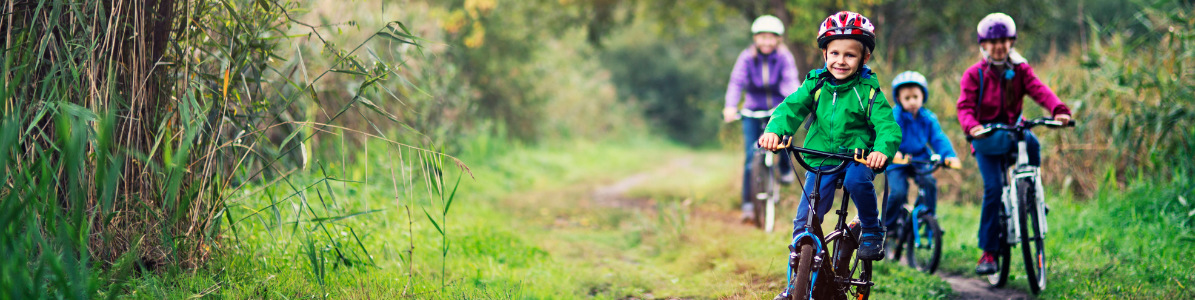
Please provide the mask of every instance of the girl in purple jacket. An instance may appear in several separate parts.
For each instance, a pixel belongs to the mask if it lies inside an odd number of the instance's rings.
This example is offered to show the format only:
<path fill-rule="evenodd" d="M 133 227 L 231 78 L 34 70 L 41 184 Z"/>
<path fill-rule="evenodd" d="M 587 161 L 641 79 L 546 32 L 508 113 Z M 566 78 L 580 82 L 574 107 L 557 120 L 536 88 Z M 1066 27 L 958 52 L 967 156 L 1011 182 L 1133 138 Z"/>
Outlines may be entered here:
<path fill-rule="evenodd" d="M 984 251 L 976 267 L 976 273 L 983 275 L 999 272 L 994 255 L 999 247 L 997 240 L 1000 229 L 997 225 L 998 212 L 1002 206 L 1000 198 L 1002 193 L 1002 160 L 1012 149 L 1014 145 L 989 140 L 977 135 L 983 128 L 982 124 L 997 123 L 1012 125 L 1021 120 L 1023 98 L 1027 95 L 1051 113 L 1055 119 L 1065 123 L 1071 119 L 1068 107 L 1061 102 L 1051 89 L 1039 80 L 1027 62 L 1013 47 L 1017 37 L 1015 23 L 1011 17 L 1002 13 L 993 13 L 982 19 L 977 26 L 978 38 L 983 58 L 977 63 L 967 69 L 961 79 L 961 94 L 957 102 L 958 118 L 963 130 L 973 137 L 972 148 L 982 176 L 984 185 L 983 201 L 978 236 L 979 247 Z M 1029 165 L 1040 166 L 1040 145 L 1035 136 L 1029 133 L 1026 137 Z"/>
<path fill-rule="evenodd" d="M 751 222 L 755 218 L 749 193 L 750 179 L 750 161 L 755 145 L 771 115 L 771 111 L 800 86 L 800 76 L 797 71 L 792 53 L 784 46 L 782 37 L 785 28 L 781 20 L 771 15 L 765 15 L 756 19 L 751 26 L 754 44 L 740 53 L 735 64 L 728 84 L 723 113 L 724 121 L 728 123 L 741 118 L 743 129 L 746 154 L 744 165 L 742 199 L 742 221 Z M 796 178 L 788 159 L 781 159 L 780 163 L 781 179 L 782 184 L 789 184 Z M 739 103 L 744 94 L 746 99 L 739 110 Z"/>

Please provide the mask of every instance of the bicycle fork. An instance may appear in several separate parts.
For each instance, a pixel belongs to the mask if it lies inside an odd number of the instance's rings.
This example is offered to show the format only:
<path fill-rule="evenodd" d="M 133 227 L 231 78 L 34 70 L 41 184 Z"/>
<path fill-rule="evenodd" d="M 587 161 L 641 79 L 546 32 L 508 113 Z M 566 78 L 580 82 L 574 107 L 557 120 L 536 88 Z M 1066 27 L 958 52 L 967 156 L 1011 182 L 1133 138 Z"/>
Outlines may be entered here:
<path fill-rule="evenodd" d="M 765 151 L 764 164 L 768 170 L 767 175 L 768 179 L 765 181 L 768 185 L 766 191 L 756 195 L 757 199 L 761 200 L 765 200 L 765 206 L 764 227 L 766 232 L 771 232 L 775 225 L 776 204 L 779 199 L 779 185 L 775 177 L 775 154 L 770 151 Z"/>
<path fill-rule="evenodd" d="M 1034 210 L 1038 217 L 1034 218 L 1041 230 L 1040 234 L 1043 238 L 1048 230 L 1047 223 L 1045 219 L 1046 212 L 1043 188 L 1040 178 L 1040 168 L 1029 165 L 1026 147 L 1026 141 L 1018 141 L 1018 153 L 1016 163 L 1008 168 L 1006 174 L 1010 174 L 1007 179 L 1007 183 L 1003 189 L 1002 201 L 1004 208 L 1004 218 L 1006 222 L 1006 239 L 1008 244 L 1015 244 L 1020 242 L 1020 226 L 1031 226 L 1027 224 L 1021 224 L 1018 215 L 1021 211 L 1021 204 L 1030 201 L 1034 201 Z M 1020 199 L 1018 193 L 1019 189 L 1022 184 L 1031 184 L 1034 191 L 1033 199 Z"/>
<path fill-rule="evenodd" d="M 817 203 L 821 197 L 820 190 L 821 174 L 814 174 L 814 190 L 809 192 L 806 198 L 808 203 L 806 221 L 803 232 L 794 236 L 792 242 L 789 246 L 790 253 L 788 257 L 788 282 L 786 290 L 791 294 L 795 292 L 806 293 L 812 300 L 812 291 L 817 280 L 825 254 L 825 246 L 822 238 L 815 234 L 814 229 L 814 223 L 817 218 Z M 794 281 L 795 274 L 794 270 L 797 270 L 800 259 L 799 254 L 799 247 L 806 243 L 814 246 L 813 256 L 811 260 L 809 291 L 793 291 L 796 287 Z"/>

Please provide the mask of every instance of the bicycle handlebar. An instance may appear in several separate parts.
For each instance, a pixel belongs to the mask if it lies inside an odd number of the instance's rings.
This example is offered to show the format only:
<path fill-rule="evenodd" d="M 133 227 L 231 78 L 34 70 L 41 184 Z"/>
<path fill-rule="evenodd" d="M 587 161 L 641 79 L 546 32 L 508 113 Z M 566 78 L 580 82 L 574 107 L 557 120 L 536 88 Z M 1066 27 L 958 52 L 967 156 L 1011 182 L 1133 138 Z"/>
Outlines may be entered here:
<path fill-rule="evenodd" d="M 951 169 L 962 169 L 961 165 L 947 165 L 942 157 L 937 154 L 931 156 L 930 160 L 920 160 L 910 159 L 908 155 L 898 158 L 893 158 L 892 163 L 895 164 L 911 164 L 909 163 L 927 164 L 932 166 L 930 170 L 926 171 L 917 170 L 917 174 L 926 174 L 934 172 L 944 166 Z"/>
<path fill-rule="evenodd" d="M 1017 131 L 1027 130 L 1037 126 L 1044 126 L 1054 128 L 1073 127 L 1077 124 L 1074 120 L 1070 120 L 1064 124 L 1063 122 L 1057 121 L 1052 118 L 1043 117 L 1043 118 L 1028 120 L 1024 120 L 1016 125 L 1009 125 L 997 123 L 985 124 L 984 129 L 977 133 L 976 136 L 983 136 L 991 133 L 996 130 Z M 974 139 L 974 136 L 968 136 L 967 139 L 970 140 Z"/>
<path fill-rule="evenodd" d="M 809 171 L 818 174 L 825 174 L 837 172 L 846 166 L 849 162 L 853 161 L 866 164 L 868 155 L 870 154 L 870 150 L 860 149 L 854 149 L 853 152 L 841 153 L 834 153 L 793 146 L 791 136 L 781 136 L 780 149 L 793 151 L 794 152 L 841 160 L 837 166 L 827 170 L 818 170 L 807 163 L 801 155 L 792 155 L 797 158 L 797 162 L 803 167 Z"/>

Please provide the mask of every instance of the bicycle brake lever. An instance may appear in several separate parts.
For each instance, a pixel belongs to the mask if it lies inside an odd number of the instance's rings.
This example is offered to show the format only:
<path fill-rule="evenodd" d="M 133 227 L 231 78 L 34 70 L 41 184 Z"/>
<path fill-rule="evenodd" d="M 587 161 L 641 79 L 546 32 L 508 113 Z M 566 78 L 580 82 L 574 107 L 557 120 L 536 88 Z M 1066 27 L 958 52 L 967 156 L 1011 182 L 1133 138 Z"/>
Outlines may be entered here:
<path fill-rule="evenodd" d="M 867 165 L 867 156 L 872 152 L 864 149 L 854 149 L 854 152 L 852 156 L 853 160 L 857 162 L 862 164 Z M 872 171 L 881 171 L 886 169 L 889 163 L 885 163 L 885 164 L 878 168 L 873 168 Z"/>
<path fill-rule="evenodd" d="M 781 136 L 780 138 L 781 140 L 779 145 L 781 149 L 786 149 L 792 146 L 792 136 Z M 773 151 L 773 153 L 779 152 L 777 151 Z"/>
<path fill-rule="evenodd" d="M 853 159 L 857 162 L 865 164 L 867 163 L 867 159 L 866 157 L 867 155 L 866 150 L 862 149 L 854 149 L 853 152 Z"/>

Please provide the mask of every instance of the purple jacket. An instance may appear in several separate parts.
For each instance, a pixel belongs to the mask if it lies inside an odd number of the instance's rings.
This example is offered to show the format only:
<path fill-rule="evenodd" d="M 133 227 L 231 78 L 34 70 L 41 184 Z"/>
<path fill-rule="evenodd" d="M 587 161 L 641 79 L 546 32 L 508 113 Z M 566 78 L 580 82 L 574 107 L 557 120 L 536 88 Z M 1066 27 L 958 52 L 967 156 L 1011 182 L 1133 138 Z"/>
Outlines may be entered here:
<path fill-rule="evenodd" d="M 961 79 L 961 87 L 962 91 L 957 103 L 958 119 L 964 132 L 970 132 L 971 128 L 987 123 L 994 123 L 1013 124 L 1022 113 L 1023 105 L 1023 98 L 1026 94 L 1054 115 L 1061 114 L 1071 114 L 1066 105 L 1061 102 L 1051 89 L 1039 80 L 1028 63 L 1019 63 L 1014 65 L 1015 74 L 1010 83 L 1007 91 L 1013 95 L 1009 101 L 1005 102 L 1005 90 L 1001 87 L 1005 80 L 1003 74 L 998 74 L 986 61 L 982 60 L 966 70 Z M 983 98 L 981 103 L 977 98 L 980 86 L 979 77 L 980 70 L 983 70 Z"/>
<path fill-rule="evenodd" d="M 741 52 L 735 64 L 729 80 L 725 101 L 725 107 L 735 107 L 739 104 L 741 94 L 746 91 L 746 101 L 743 107 L 749 110 L 764 111 L 771 109 L 783 102 L 786 96 L 796 91 L 800 85 L 801 78 L 796 68 L 792 53 L 786 47 L 780 46 L 772 53 L 768 55 L 759 55 L 753 45 Z M 765 63 L 768 67 L 768 78 L 763 78 L 763 71 Z M 771 105 L 768 104 L 769 95 L 771 99 Z"/>

